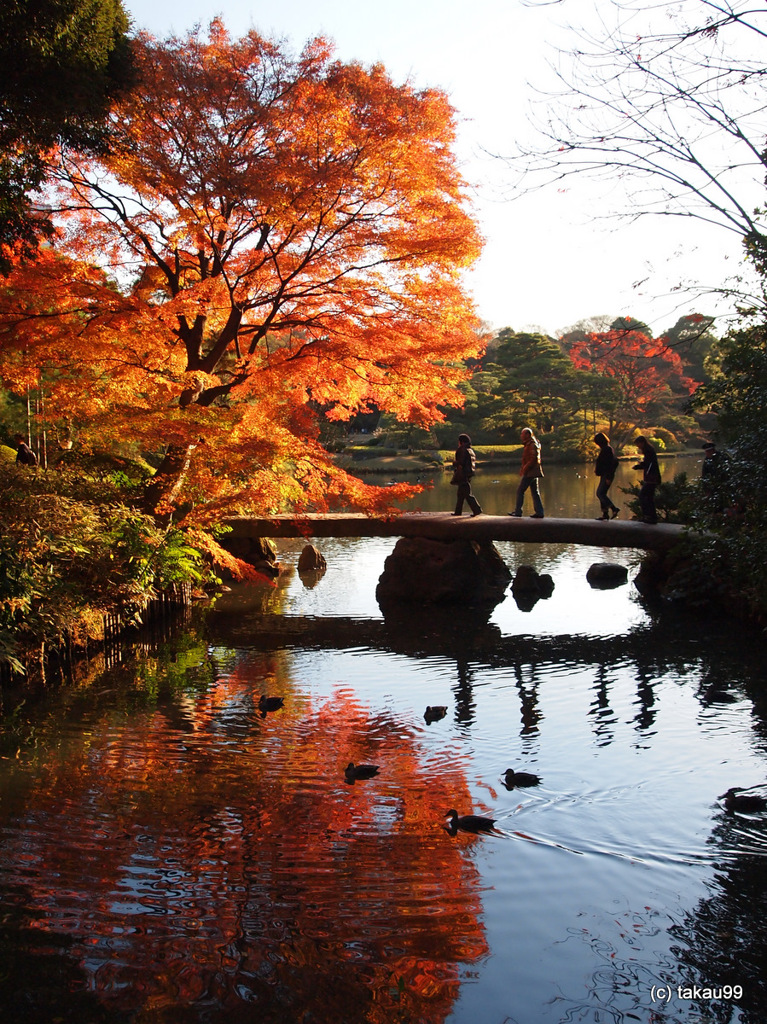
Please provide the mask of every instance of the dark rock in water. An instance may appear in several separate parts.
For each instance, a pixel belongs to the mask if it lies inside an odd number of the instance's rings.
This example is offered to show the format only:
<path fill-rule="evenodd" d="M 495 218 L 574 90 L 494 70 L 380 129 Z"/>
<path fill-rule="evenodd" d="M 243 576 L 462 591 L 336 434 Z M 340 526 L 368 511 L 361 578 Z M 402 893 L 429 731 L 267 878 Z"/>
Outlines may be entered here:
<path fill-rule="evenodd" d="M 520 565 L 512 583 L 512 592 L 516 603 L 521 611 L 530 611 L 540 599 L 549 599 L 554 591 L 554 581 L 550 574 L 539 574 L 533 567 L 526 565 Z"/>
<path fill-rule="evenodd" d="M 274 544 L 269 538 L 261 537 L 231 537 L 225 535 L 220 542 L 222 547 L 237 558 L 248 563 L 264 575 L 277 578 L 282 568 L 277 561 L 277 550 Z"/>
<path fill-rule="evenodd" d="M 511 578 L 511 574 L 493 543 L 464 540 L 443 541 L 426 538 L 401 538 L 387 559 L 376 590 L 376 597 L 381 607 L 395 603 L 427 605 L 496 604 L 501 600 Z"/>
<path fill-rule="evenodd" d="M 539 574 L 538 581 L 538 591 L 541 597 L 545 599 L 550 598 L 554 590 L 554 580 L 550 574 L 545 573 L 543 574 Z"/>
<path fill-rule="evenodd" d="M 258 560 L 251 563 L 254 569 L 266 576 L 276 578 L 280 573 L 282 569 L 279 562 L 263 561 L 258 561 Z"/>
<path fill-rule="evenodd" d="M 532 566 L 524 565 L 520 565 L 517 570 L 512 586 L 514 590 L 538 590 L 539 573 Z"/>
<path fill-rule="evenodd" d="M 653 599 L 660 596 L 662 586 L 667 576 L 663 561 L 656 552 L 651 552 L 643 558 L 640 568 L 633 581 L 635 587 L 642 597 L 648 599 Z"/>
<path fill-rule="evenodd" d="M 593 589 L 613 589 L 626 584 L 628 580 L 628 570 L 625 566 L 613 563 L 594 563 L 589 568 L 586 575 L 587 580 Z"/>
<path fill-rule="evenodd" d="M 325 570 L 327 566 L 326 560 L 319 550 L 311 544 L 307 544 L 303 549 L 299 557 L 297 568 L 299 573 L 309 572 L 321 570 Z"/>
<path fill-rule="evenodd" d="M 644 556 L 638 575 L 634 578 L 634 585 L 644 600 L 651 601 L 661 601 L 687 611 L 704 612 L 715 612 L 725 608 L 729 617 L 739 616 L 737 597 L 720 577 L 718 573 L 712 572 L 705 560 L 689 555 L 684 547 L 664 553 L 650 552 Z"/>

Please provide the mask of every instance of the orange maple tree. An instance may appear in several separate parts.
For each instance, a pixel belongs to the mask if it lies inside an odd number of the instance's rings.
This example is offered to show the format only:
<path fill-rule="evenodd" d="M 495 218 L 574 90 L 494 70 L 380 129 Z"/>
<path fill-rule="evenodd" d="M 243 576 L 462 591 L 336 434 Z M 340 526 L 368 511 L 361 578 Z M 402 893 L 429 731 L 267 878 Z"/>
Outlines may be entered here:
<path fill-rule="evenodd" d="M 439 405 L 460 404 L 461 359 L 480 348 L 477 318 L 461 274 L 478 256 L 481 243 L 454 154 L 455 115 L 443 93 L 394 84 L 382 67 L 338 62 L 324 39 L 313 39 L 297 56 L 253 31 L 236 40 L 215 20 L 206 31 L 161 41 L 144 34 L 136 42 L 141 82 L 113 111 L 114 150 L 97 160 L 64 153 L 47 201 L 61 224 L 58 241 L 36 264 L 19 268 L 0 295 L 0 339 L 4 382 L 12 387 L 45 387 L 48 416 L 71 419 L 82 442 L 115 447 L 130 442 L 145 452 L 167 452 L 150 492 L 153 509 L 192 498 L 199 522 L 232 508 L 265 512 L 287 507 L 322 509 L 339 497 L 359 507 L 381 507 L 391 498 L 336 469 L 318 441 L 318 417 L 342 420 L 373 405 L 421 425 L 440 419 Z"/>

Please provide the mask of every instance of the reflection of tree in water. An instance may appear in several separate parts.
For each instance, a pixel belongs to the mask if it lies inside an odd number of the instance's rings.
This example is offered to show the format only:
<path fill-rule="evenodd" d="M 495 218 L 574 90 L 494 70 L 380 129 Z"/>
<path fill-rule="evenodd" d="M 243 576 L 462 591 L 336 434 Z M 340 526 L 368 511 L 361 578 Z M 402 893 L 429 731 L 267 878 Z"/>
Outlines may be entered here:
<path fill-rule="evenodd" d="M 0 1002 L 3 1020 L 22 1024 L 127 1024 L 129 1015 L 116 1012 L 102 1004 L 98 996 L 85 988 L 79 963 L 71 955 L 72 940 L 69 936 L 48 930 L 40 914 L 30 914 L 28 907 L 32 897 L 22 885 L 2 899 L 2 920 L 0 924 L 0 962 L 2 966 L 0 985 Z"/>
<path fill-rule="evenodd" d="M 767 814 L 744 815 L 720 810 L 709 843 L 721 852 L 710 894 L 670 930 L 679 944 L 673 950 L 680 964 L 679 976 L 701 986 L 741 986 L 744 994 L 730 1003 L 720 1002 L 696 1004 L 702 1019 L 725 1023 L 735 1019 L 747 1024 L 763 1024 L 767 1017 L 767 884 Z M 702 652 L 699 696 L 703 707 L 722 707 L 743 696 L 752 703 L 752 726 L 755 739 L 762 749 L 767 745 L 767 691 L 764 686 L 763 648 L 759 643 L 749 644 L 747 631 L 730 627 L 730 637 L 714 637 Z M 745 779 L 744 787 L 766 780 Z"/>
<path fill-rule="evenodd" d="M 472 677 L 484 666 L 512 668 L 520 700 L 521 735 L 535 735 L 540 726 L 539 685 L 551 665 L 589 666 L 596 674 L 590 710 L 598 735 L 610 736 L 609 675 L 617 663 L 638 678 L 638 728 L 653 725 L 652 680 L 672 668 L 681 676 L 694 671 L 708 690 L 717 680 L 755 700 L 754 732 L 764 737 L 763 666 L 743 664 L 742 639 L 671 630 L 666 637 L 640 628 L 620 638 L 503 636 L 493 624 L 461 616 L 423 618 L 399 629 L 390 622 L 278 622 L 259 611 L 255 618 L 239 615 L 230 627 L 249 652 L 236 656 L 226 648 L 226 629 L 220 631 L 212 657 L 203 658 L 204 645 L 138 672 L 138 681 L 107 697 L 89 694 L 87 737 L 54 746 L 55 722 L 39 729 L 38 750 L 54 749 L 32 791 L 14 809 L 18 823 L 0 855 L 3 877 L 24 871 L 23 886 L 3 894 L 0 949 L 16 948 L 0 990 L 32 977 L 52 957 L 67 958 L 51 982 L 66 1000 L 65 986 L 89 983 L 114 1022 L 120 1013 L 158 1022 L 324 1020 L 355 1021 L 443 1020 L 455 1004 L 461 968 L 486 954 L 475 866 L 440 829 L 446 807 L 471 803 L 458 755 L 441 749 L 438 774 L 418 746 L 417 729 L 407 730 L 384 714 L 374 715 L 343 690 L 324 703 L 292 695 L 290 648 L 370 647 L 420 657 L 455 658 L 456 696 L 473 722 Z M 651 985 L 702 981 L 748 983 L 743 1011 L 749 1024 L 767 1019 L 763 890 L 758 881 L 765 841 L 761 823 L 724 816 L 712 839 L 725 851 L 748 848 L 736 857 L 723 855 L 718 890 L 673 928 L 677 956 L 637 959 L 642 940 L 668 929 L 665 913 L 629 912 L 619 940 L 577 929 L 563 941 L 588 943 L 597 963 L 586 996 L 561 1000 L 562 1019 L 653 1020 L 690 1024 L 689 1008 L 650 1002 Z M 382 774 L 371 784 L 345 785 L 342 769 L 349 760 L 379 762 Z M 286 708 L 262 720 L 258 710 L 259 693 L 273 690 L 286 696 Z M 42 1023 L 55 999 L 39 997 L 40 1014 L 16 1017 Z M 700 1020 L 731 1020 L 703 1004 L 695 1010 Z M 84 1021 L 104 1019 L 76 1000 Z M 13 900 L 25 907 L 24 913 L 5 913 Z"/>
<path fill-rule="evenodd" d="M 209 686 L 176 693 L 166 687 L 144 692 L 145 707 L 124 720 L 112 709 L 91 724 L 86 742 L 52 754 L 1 853 L 6 880 L 23 864 L 25 921 L 33 920 L 43 945 L 46 931 L 68 935 L 70 963 L 78 962 L 86 983 L 116 1013 L 151 1012 L 155 1020 L 257 1020 L 440 1021 L 448 1015 L 458 992 L 460 968 L 486 954 L 476 869 L 442 829 L 445 809 L 470 803 L 458 756 L 442 751 L 439 774 L 433 774 L 417 748 L 415 737 L 385 715 L 373 715 L 350 694 L 340 691 L 324 704 L 290 696 L 278 653 L 249 652 Z M 349 760 L 380 763 L 381 778 L 348 787 L 342 771 Z M 285 709 L 261 719 L 257 705 L 265 678 L 287 695 Z M 184 714 L 168 711 L 175 698 Z"/>
<path fill-rule="evenodd" d="M 594 666 L 594 696 L 589 709 L 597 735 L 610 744 L 616 716 L 610 707 L 611 678 L 617 666 L 636 680 L 634 725 L 640 741 L 656 725 L 658 708 L 654 680 L 673 676 L 698 680 L 697 692 L 703 709 L 717 706 L 734 694 L 752 700 L 754 734 L 767 741 L 767 695 L 759 646 L 745 651 L 742 631 L 725 622 L 702 623 L 671 615 L 617 637 L 503 635 L 491 623 L 464 623 L 454 616 L 444 622 L 412 616 L 405 625 L 371 623 L 364 642 L 414 657 L 454 657 L 457 669 L 456 703 L 465 701 L 466 721 L 473 720 L 472 679 L 484 666 L 513 669 L 519 695 L 522 732 L 538 726 L 537 678 L 544 678 L 552 665 Z M 671 955 L 664 939 L 669 931 L 667 911 L 644 908 L 627 911 L 624 929 L 610 939 L 583 929 L 568 940 L 587 942 L 599 967 L 594 971 L 585 1002 L 562 995 L 562 1019 L 634 1020 L 657 1020 L 672 1024 L 690 1024 L 691 1019 L 720 1022 L 736 1019 L 731 1004 L 712 1002 L 680 1002 L 676 994 L 668 1004 L 650 998 L 653 986 L 669 986 L 675 991 L 680 984 L 743 984 L 742 1019 L 751 1024 L 767 1020 L 765 912 L 765 890 L 761 880 L 767 843 L 760 832 L 756 853 L 742 850 L 744 821 L 727 817 L 711 839 L 725 850 L 740 849 L 737 859 L 727 858 L 715 893 L 670 929 L 678 944 Z M 324 645 L 331 638 L 318 624 Z"/>
<path fill-rule="evenodd" d="M 559 941 L 586 943 L 596 966 L 590 974 L 585 994 L 564 988 L 558 1000 L 561 1021 L 643 1021 L 667 1024 L 731 1024 L 763 1024 L 767 1018 L 767 933 L 764 927 L 767 904 L 764 867 L 767 854 L 767 817 L 747 819 L 723 813 L 710 841 L 726 854 L 710 887 L 713 892 L 691 911 L 678 913 L 678 923 L 669 924 L 669 908 L 629 907 L 609 921 L 607 929 L 600 914 L 592 931 L 587 914 Z M 671 936 L 671 947 L 658 946 L 655 936 Z"/>
<path fill-rule="evenodd" d="M 721 848 L 726 855 L 711 886 L 712 893 L 687 914 L 681 923 L 670 928 L 672 936 L 681 943 L 672 949 L 680 964 L 680 980 L 703 987 L 741 986 L 743 996 L 729 1001 L 699 1002 L 695 1004 L 700 1013 L 707 1012 L 711 1015 L 702 1019 L 725 1022 L 735 1019 L 732 1007 L 736 1005 L 741 1012 L 737 1019 L 745 1024 L 763 1024 L 767 1017 L 767 888 L 765 884 L 767 857 L 767 818 L 764 814 L 751 817 L 723 812 L 710 840 L 711 844 Z"/>
<path fill-rule="evenodd" d="M 565 987 L 553 1003 L 560 1016 L 553 1019 L 563 1022 L 609 1022 L 613 1024 L 629 1024 L 636 1021 L 649 1024 L 714 1024 L 720 1018 L 703 1014 L 689 1015 L 689 1005 L 675 998 L 675 989 L 679 982 L 679 968 L 671 955 L 651 953 L 656 934 L 664 928 L 667 918 L 666 912 L 643 907 L 639 910 L 627 910 L 614 920 L 619 930 L 606 938 L 601 933 L 601 927 L 594 932 L 586 924 L 574 928 L 560 941 L 585 943 L 589 949 L 589 961 L 597 966 L 570 991 Z M 673 997 L 667 1001 L 666 994 L 671 988 Z"/>
<path fill-rule="evenodd" d="M 765 883 L 767 859 L 767 814 L 732 814 L 720 809 L 709 843 L 720 852 L 716 875 L 709 885 L 711 893 L 691 911 L 679 912 L 676 923 L 668 924 L 668 911 L 646 907 L 627 910 L 617 933 L 605 939 L 601 926 L 593 933 L 586 927 L 574 930 L 565 940 L 587 942 L 598 966 L 591 975 L 585 1000 L 563 991 L 561 1001 L 561 1020 L 657 1021 L 666 1024 L 688 1024 L 692 1022 L 762 1024 L 767 1020 L 767 889 Z M 738 693 L 752 700 L 754 734 L 764 742 L 767 732 L 767 698 L 763 683 L 762 653 L 756 644 L 750 661 L 743 652 L 743 635 L 729 625 L 730 635 L 709 630 L 702 642 L 699 622 L 693 636 L 682 631 L 659 639 L 652 654 L 637 661 L 639 712 L 635 721 L 645 727 L 655 705 L 647 697 L 653 686 L 647 673 L 657 673 L 660 660 L 671 664 L 680 675 L 695 672 L 701 677 L 697 692 L 703 708 L 726 704 Z M 592 710 L 608 707 L 607 684 L 604 667 L 599 671 Z M 672 942 L 669 952 L 653 952 L 653 935 L 670 935 Z M 744 779 L 745 787 L 764 780 Z"/>

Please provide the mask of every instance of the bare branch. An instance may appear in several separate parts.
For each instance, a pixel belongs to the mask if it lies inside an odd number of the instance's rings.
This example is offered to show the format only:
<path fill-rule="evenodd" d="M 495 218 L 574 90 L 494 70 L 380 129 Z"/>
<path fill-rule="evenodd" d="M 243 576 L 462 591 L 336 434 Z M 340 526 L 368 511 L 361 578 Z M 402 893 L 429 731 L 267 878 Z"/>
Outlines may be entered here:
<path fill-rule="evenodd" d="M 550 66 L 556 79 L 553 88 L 537 91 L 531 119 L 538 140 L 510 154 L 497 154 L 515 173 L 514 198 L 577 177 L 618 185 L 626 197 L 625 207 L 604 212 L 633 219 L 651 214 L 695 219 L 751 239 L 767 241 L 767 215 L 762 207 L 767 156 L 767 105 L 764 88 L 767 71 L 762 52 L 767 29 L 767 6 L 736 0 L 686 0 L 670 5 L 659 0 L 652 6 L 615 0 L 609 9 L 600 8 L 601 27 L 596 33 L 572 29 L 577 44 L 569 51 L 560 50 Z"/>

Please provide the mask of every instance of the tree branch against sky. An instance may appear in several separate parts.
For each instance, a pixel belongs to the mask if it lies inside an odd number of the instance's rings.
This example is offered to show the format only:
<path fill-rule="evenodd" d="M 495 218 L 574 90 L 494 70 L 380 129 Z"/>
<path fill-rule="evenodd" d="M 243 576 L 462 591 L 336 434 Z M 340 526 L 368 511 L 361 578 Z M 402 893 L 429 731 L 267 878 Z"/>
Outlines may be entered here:
<path fill-rule="evenodd" d="M 574 176 L 600 180 L 628 198 L 624 207 L 605 208 L 605 214 L 624 214 L 634 219 L 649 215 L 698 220 L 744 237 L 764 237 L 767 225 L 763 211 L 767 117 L 764 88 L 765 64 L 763 54 L 767 22 L 767 8 L 745 0 L 684 0 L 680 3 L 642 4 L 617 0 L 600 10 L 601 28 L 576 34 L 571 53 L 561 52 L 554 70 L 560 86 L 539 94 L 532 117 L 542 143 L 526 146 L 508 159 L 518 175 L 518 192 L 561 184 Z"/>
<path fill-rule="evenodd" d="M 589 183 L 577 176 L 546 191 L 520 191 L 518 201 L 508 202 L 510 176 L 507 165 L 488 154 L 509 153 L 532 133 L 526 117 L 534 83 L 545 84 L 547 63 L 556 49 L 569 55 L 579 36 L 569 25 L 593 27 L 595 17 L 611 7 L 607 1 L 581 0 L 539 4 L 524 0 L 476 0 L 469 18 L 460 0 L 443 0 L 437 18 L 432 4 L 389 0 L 385 7 L 315 0 L 286 0 L 277 6 L 262 0 L 228 0 L 226 24 L 240 35 L 252 27 L 297 42 L 320 35 L 332 39 L 341 60 L 383 63 L 394 79 L 444 89 L 457 113 L 457 153 L 473 188 L 474 208 L 486 241 L 480 259 L 473 265 L 469 279 L 481 316 L 496 328 L 508 325 L 554 335 L 568 324 L 598 313 L 636 315 L 658 332 L 684 312 L 695 312 L 701 303 L 679 286 L 690 280 L 724 280 L 741 258 L 740 240 L 734 233 L 717 238 L 717 229 L 701 222 L 643 218 L 630 224 L 599 214 L 617 206 L 622 181 Z M 182 7 L 145 0 L 124 0 L 135 22 L 160 37 L 206 22 L 215 8 L 206 0 L 188 0 Z M 732 308 L 724 299 L 706 306 L 713 312 Z"/>

